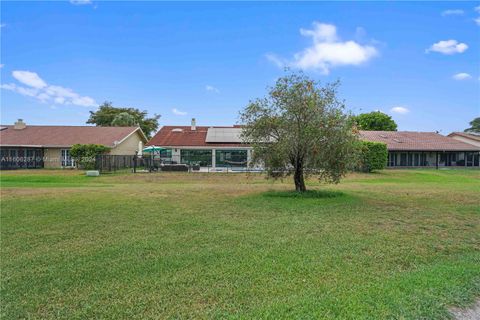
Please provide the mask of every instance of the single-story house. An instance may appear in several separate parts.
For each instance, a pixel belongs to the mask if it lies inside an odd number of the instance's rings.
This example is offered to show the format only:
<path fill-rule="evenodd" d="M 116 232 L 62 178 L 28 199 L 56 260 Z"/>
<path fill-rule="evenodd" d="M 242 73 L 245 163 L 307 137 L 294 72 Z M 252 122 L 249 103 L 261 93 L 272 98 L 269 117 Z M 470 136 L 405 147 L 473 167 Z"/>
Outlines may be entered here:
<path fill-rule="evenodd" d="M 475 133 L 457 132 L 453 132 L 448 135 L 448 136 L 452 138 L 466 143 L 471 144 L 475 146 L 480 147 L 480 133 Z"/>
<path fill-rule="evenodd" d="M 147 146 L 157 146 L 169 149 L 162 151 L 161 158 L 170 159 L 175 163 L 196 164 L 206 167 L 246 167 L 251 158 L 251 147 L 242 143 L 240 136 L 241 132 L 241 126 L 196 126 L 195 119 L 192 119 L 191 126 L 163 126 L 152 139 L 148 142 Z"/>
<path fill-rule="evenodd" d="M 381 142 L 386 144 L 389 153 L 387 167 L 450 167 L 454 166 L 469 167 L 480 167 L 479 160 L 480 148 L 470 144 L 433 132 L 390 131 L 360 131 L 360 138 L 367 141 Z"/>
<path fill-rule="evenodd" d="M 197 126 L 193 118 L 191 126 L 163 126 L 147 145 L 167 148 L 161 153 L 162 158 L 169 159 L 176 163 L 197 164 L 210 167 L 245 166 L 251 161 L 252 148 L 247 144 L 242 143 L 240 136 L 242 130 L 240 126 Z M 360 131 L 360 139 L 368 141 L 381 142 L 386 144 L 389 153 L 387 167 L 448 167 L 453 166 L 480 167 L 479 161 L 480 147 L 432 132 L 384 131 Z"/>
<path fill-rule="evenodd" d="M 109 155 L 133 155 L 143 149 L 143 145 L 147 143 L 147 138 L 139 127 L 108 127 L 86 126 L 59 126 L 37 125 L 28 125 L 20 119 L 13 125 L 0 125 L 0 132 L 1 169 L 28 168 L 57 168 L 74 167 L 75 163 L 70 154 L 70 148 L 75 144 L 99 144 L 110 148 Z"/>

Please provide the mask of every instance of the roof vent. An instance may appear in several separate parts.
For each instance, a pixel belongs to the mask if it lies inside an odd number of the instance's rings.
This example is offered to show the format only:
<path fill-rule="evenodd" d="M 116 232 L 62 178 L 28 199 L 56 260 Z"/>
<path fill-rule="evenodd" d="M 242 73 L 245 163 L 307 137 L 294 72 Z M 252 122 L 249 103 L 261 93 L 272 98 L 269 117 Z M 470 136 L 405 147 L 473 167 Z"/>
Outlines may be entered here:
<path fill-rule="evenodd" d="M 386 139 L 388 137 L 386 135 L 382 134 L 380 134 L 380 138 L 381 137 Z"/>
<path fill-rule="evenodd" d="M 170 131 L 172 132 L 183 132 L 183 129 L 179 128 L 175 128 Z"/>
<path fill-rule="evenodd" d="M 393 139 L 392 140 L 398 143 L 402 143 L 403 142 L 398 139 L 395 138 Z"/>
<path fill-rule="evenodd" d="M 26 128 L 26 123 L 22 121 L 24 120 L 22 119 L 18 119 L 18 121 L 14 123 L 14 129 L 21 130 Z"/>

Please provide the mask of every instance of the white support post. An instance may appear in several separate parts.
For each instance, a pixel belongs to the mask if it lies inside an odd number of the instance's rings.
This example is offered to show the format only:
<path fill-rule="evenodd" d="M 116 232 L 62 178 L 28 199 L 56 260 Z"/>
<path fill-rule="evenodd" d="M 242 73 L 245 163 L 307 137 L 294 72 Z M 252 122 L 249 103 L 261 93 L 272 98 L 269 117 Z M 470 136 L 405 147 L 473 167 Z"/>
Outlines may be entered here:
<path fill-rule="evenodd" d="M 171 153 L 172 159 L 172 161 L 174 161 L 178 164 L 180 164 L 181 160 L 181 152 L 179 148 L 173 148 Z"/>
<path fill-rule="evenodd" d="M 212 166 L 212 170 L 215 170 L 216 164 L 216 149 L 212 149 L 212 162 L 211 160 Z"/>

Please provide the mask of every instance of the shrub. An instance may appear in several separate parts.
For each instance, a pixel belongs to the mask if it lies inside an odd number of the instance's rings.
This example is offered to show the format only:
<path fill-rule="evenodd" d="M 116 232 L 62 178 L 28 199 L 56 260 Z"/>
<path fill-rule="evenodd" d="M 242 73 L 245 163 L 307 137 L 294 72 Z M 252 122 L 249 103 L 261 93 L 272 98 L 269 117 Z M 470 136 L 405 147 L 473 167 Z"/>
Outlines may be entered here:
<path fill-rule="evenodd" d="M 367 172 L 371 172 L 375 170 L 380 170 L 385 168 L 388 160 L 388 153 L 387 149 L 386 144 L 382 143 L 366 141 L 362 141 L 361 144 L 360 170 Z"/>
<path fill-rule="evenodd" d="M 77 167 L 88 170 L 95 169 L 95 160 L 97 155 L 107 152 L 109 148 L 102 145 L 92 144 L 74 144 L 70 150 L 70 154 L 77 164 Z"/>

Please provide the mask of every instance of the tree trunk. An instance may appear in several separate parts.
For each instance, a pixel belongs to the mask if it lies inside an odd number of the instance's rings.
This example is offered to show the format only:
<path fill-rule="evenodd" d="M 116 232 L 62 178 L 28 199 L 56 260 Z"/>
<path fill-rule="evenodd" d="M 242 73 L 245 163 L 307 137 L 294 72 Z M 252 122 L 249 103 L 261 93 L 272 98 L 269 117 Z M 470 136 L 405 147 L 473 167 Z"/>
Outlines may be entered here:
<path fill-rule="evenodd" d="M 298 165 L 295 169 L 294 178 L 295 188 L 297 192 L 305 192 L 306 190 L 305 182 L 304 180 L 303 167 L 299 166 Z"/>

